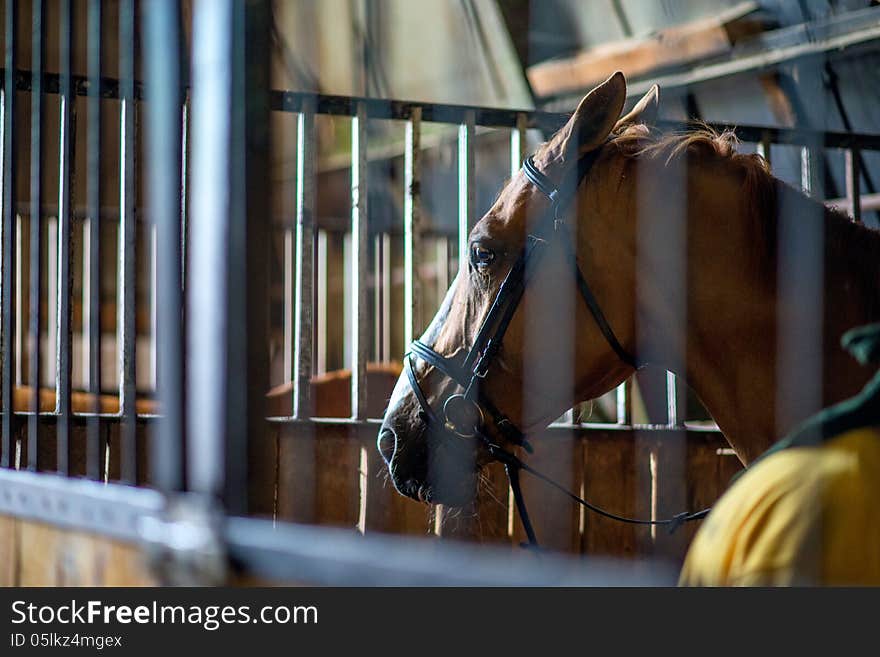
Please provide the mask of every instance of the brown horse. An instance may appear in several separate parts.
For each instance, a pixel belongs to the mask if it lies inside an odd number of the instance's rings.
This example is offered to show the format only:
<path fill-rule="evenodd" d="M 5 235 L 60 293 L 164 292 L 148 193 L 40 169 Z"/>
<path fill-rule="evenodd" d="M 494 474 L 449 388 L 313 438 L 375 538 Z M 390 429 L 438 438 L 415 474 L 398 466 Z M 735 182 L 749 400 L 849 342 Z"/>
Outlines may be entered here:
<path fill-rule="evenodd" d="M 695 390 L 742 461 L 748 464 L 791 427 L 820 408 L 854 394 L 869 377 L 838 345 L 846 329 L 880 319 L 880 234 L 855 223 L 772 177 L 762 157 L 736 153 L 734 136 L 697 128 L 682 134 L 661 134 L 651 128 L 660 96 L 655 86 L 628 115 L 620 118 L 626 94 L 625 78 L 618 72 L 584 98 L 566 125 L 534 153 L 534 164 L 546 177 L 559 182 L 585 153 L 602 149 L 563 218 L 570 232 L 577 263 L 615 335 L 640 366 L 649 363 L 678 373 Z M 578 293 L 571 265 L 558 247 L 552 245 L 531 274 L 497 356 L 479 390 L 524 433 L 549 423 L 576 402 L 598 397 L 624 381 L 634 370 L 614 352 Z M 526 241 L 531 220 L 546 211 L 548 199 L 521 172 L 513 177 L 469 235 L 470 253 L 422 341 L 447 357 L 457 358 L 467 350 L 504 277 Z M 458 504 L 474 494 L 477 469 L 489 459 L 484 448 L 475 443 L 471 460 L 456 464 L 454 477 L 426 432 L 419 405 L 405 376 L 397 383 L 377 441 L 398 492 L 419 499 Z M 439 371 L 418 361 L 415 373 L 430 405 L 438 410 L 459 388 Z M 804 278 L 787 240 L 794 225 L 796 236 L 816 236 L 815 264 Z M 503 439 L 489 422 L 486 430 L 497 442 Z"/>

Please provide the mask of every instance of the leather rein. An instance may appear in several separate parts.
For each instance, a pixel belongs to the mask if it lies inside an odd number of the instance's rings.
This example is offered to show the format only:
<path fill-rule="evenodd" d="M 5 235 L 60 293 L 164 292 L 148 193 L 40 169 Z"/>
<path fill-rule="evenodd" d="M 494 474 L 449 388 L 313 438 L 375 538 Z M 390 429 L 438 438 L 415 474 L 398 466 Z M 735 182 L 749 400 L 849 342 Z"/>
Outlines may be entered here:
<path fill-rule="evenodd" d="M 620 522 L 642 525 L 666 525 L 670 533 L 684 523 L 706 517 L 710 508 L 693 513 L 684 512 L 665 519 L 639 519 L 617 515 L 588 502 L 533 468 L 490 438 L 483 429 L 490 420 L 503 441 L 523 448 L 531 454 L 532 449 L 522 432 L 481 392 L 479 382 L 485 378 L 498 352 L 505 334 L 527 286 L 527 272 L 532 271 L 554 237 L 565 232 L 562 219 L 564 212 L 601 153 L 601 147 L 582 155 L 559 187 L 537 168 L 531 155 L 523 162 L 522 173 L 551 203 L 528 236 L 526 243 L 504 280 L 463 362 L 445 357 L 420 340 L 413 341 L 405 360 L 404 368 L 413 392 L 421 408 L 420 417 L 430 431 L 441 431 L 485 448 L 492 459 L 504 465 L 519 516 L 531 547 L 538 547 L 538 542 L 526 506 L 520 483 L 519 471 L 525 471 L 547 483 L 592 512 Z M 578 290 L 609 346 L 624 363 L 636 368 L 638 362 L 619 342 L 578 266 L 574 249 L 569 240 L 561 239 L 576 274 Z M 451 395 L 444 404 L 441 418 L 430 405 L 418 381 L 413 363 L 414 356 L 441 372 L 461 388 L 462 392 Z"/>

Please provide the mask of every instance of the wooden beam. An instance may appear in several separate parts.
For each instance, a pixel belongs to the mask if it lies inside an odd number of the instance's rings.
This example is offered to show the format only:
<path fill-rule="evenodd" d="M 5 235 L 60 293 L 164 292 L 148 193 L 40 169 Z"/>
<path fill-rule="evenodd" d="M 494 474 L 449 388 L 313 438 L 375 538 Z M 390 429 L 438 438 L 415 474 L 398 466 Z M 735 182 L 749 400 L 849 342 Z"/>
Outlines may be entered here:
<path fill-rule="evenodd" d="M 726 25 L 754 11 L 757 7 L 756 2 L 741 2 L 722 14 L 661 30 L 647 37 L 639 37 L 603 44 L 568 59 L 543 62 L 529 68 L 526 73 L 536 96 L 549 96 L 580 89 L 585 89 L 604 79 L 612 71 L 621 70 L 629 77 L 637 77 L 658 69 L 678 65 L 729 52 L 732 44 Z"/>

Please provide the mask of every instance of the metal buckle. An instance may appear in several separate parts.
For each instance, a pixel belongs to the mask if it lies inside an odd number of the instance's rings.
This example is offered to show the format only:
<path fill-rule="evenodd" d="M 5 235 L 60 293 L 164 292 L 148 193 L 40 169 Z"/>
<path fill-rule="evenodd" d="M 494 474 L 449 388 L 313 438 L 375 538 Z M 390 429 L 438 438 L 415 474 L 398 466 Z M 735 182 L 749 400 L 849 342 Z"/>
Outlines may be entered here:
<path fill-rule="evenodd" d="M 462 438 L 473 438 L 477 436 L 485 421 L 485 417 L 482 409 L 477 403 L 461 394 L 454 394 L 448 398 L 444 404 L 444 427 L 451 432 Z M 463 429 L 462 425 L 472 427 L 470 431 Z"/>

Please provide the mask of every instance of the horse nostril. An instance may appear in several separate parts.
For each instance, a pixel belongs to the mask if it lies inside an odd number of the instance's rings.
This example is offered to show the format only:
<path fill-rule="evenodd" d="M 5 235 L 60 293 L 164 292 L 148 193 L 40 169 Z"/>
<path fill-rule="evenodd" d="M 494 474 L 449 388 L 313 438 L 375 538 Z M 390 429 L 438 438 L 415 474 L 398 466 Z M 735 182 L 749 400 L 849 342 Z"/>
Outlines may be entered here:
<path fill-rule="evenodd" d="M 382 427 L 377 438 L 377 447 L 380 453 L 387 464 L 390 464 L 394 454 L 396 441 L 396 437 L 392 429 L 386 427 Z"/>

